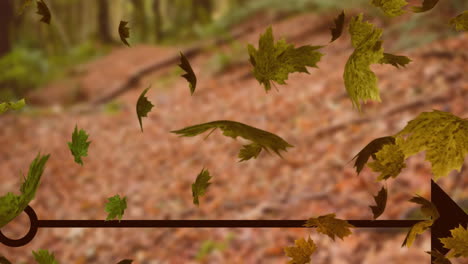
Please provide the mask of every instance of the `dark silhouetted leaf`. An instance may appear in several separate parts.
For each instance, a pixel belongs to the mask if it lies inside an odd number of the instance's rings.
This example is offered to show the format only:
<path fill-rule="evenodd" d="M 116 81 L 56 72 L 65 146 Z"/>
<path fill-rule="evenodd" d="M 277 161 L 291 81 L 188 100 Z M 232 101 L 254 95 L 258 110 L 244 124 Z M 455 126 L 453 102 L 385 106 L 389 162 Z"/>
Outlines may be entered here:
<path fill-rule="evenodd" d="M 380 60 L 380 64 L 390 64 L 397 68 L 399 68 L 399 66 L 403 66 L 404 67 L 412 60 L 405 56 L 395 55 L 387 53 L 383 53 L 384 55 L 382 59 Z"/>
<path fill-rule="evenodd" d="M 136 107 L 136 111 L 139 122 L 141 129 L 142 133 L 143 132 L 142 121 L 142 117 L 147 117 L 147 113 L 151 111 L 151 109 L 155 106 L 144 96 L 151 87 L 148 87 L 142 92 L 137 101 Z"/>
<path fill-rule="evenodd" d="M 248 52 L 250 57 L 250 61 L 254 67 L 253 73 L 255 77 L 264 87 L 267 92 L 271 89 L 271 81 L 277 82 L 279 84 L 286 84 L 285 82 L 288 78 L 289 73 L 298 72 L 309 73 L 305 66 L 317 68 L 316 64 L 323 55 L 323 54 L 315 50 L 322 48 L 324 46 L 312 46 L 308 45 L 295 48 L 293 44 L 288 44 L 283 38 L 275 43 L 274 40 L 271 25 L 261 37 L 260 35 L 258 51 L 252 45 L 248 44 Z"/>
<path fill-rule="evenodd" d="M 423 0 L 423 2 L 422 6 L 414 7 L 412 7 L 413 12 L 417 13 L 424 12 L 431 10 L 438 2 L 440 0 Z"/>
<path fill-rule="evenodd" d="M 293 259 L 288 262 L 288 264 L 305 264 L 310 263 L 311 258 L 310 257 L 316 250 L 317 248 L 313 240 L 312 240 L 309 236 L 307 241 L 303 238 L 301 238 L 297 240 L 295 240 L 295 246 L 287 247 L 284 248 L 284 251 L 288 257 L 292 258 Z"/>
<path fill-rule="evenodd" d="M 120 21 L 118 30 L 119 34 L 121 40 L 125 45 L 130 46 L 126 39 L 130 37 L 129 27 L 125 26 L 129 23 L 126 21 Z"/>
<path fill-rule="evenodd" d="M 419 204 L 422 206 L 421 209 L 422 214 L 428 217 L 431 217 L 433 221 L 440 217 L 439 213 L 435 205 L 430 201 L 418 195 L 408 200 L 411 202 Z"/>
<path fill-rule="evenodd" d="M 189 83 L 189 85 L 191 94 L 192 96 L 194 92 L 196 87 L 197 79 L 195 74 L 189 62 L 182 52 L 180 52 L 180 56 L 181 62 L 179 65 L 179 67 L 183 69 L 186 73 L 182 75 Z"/>
<path fill-rule="evenodd" d="M 208 171 L 209 170 L 202 169 L 202 170 L 198 175 L 195 181 L 192 185 L 192 190 L 193 202 L 194 204 L 199 205 L 199 196 L 203 196 L 206 192 L 206 190 L 211 183 L 207 182 L 212 178 L 210 175 Z"/>
<path fill-rule="evenodd" d="M 13 264 L 5 257 L 0 255 L 0 264 Z"/>
<path fill-rule="evenodd" d="M 77 124 L 72 135 L 72 140 L 71 142 L 67 142 L 69 148 L 71 152 L 74 157 L 74 161 L 78 164 L 83 165 L 83 161 L 82 161 L 81 157 L 85 157 L 89 154 L 87 154 L 88 148 L 91 142 L 92 141 L 87 141 L 89 135 L 82 129 L 78 131 L 77 129 Z"/>
<path fill-rule="evenodd" d="M 272 150 L 281 157 L 279 150 L 287 151 L 287 147 L 294 147 L 278 136 L 272 133 L 234 121 L 224 120 L 210 122 L 196 125 L 177 130 L 170 132 L 186 137 L 191 137 L 203 133 L 208 130 L 213 129 L 210 133 L 219 128 L 223 131 L 223 135 L 231 137 L 235 139 L 238 136 L 256 143 L 268 152 L 268 148 Z M 241 153 L 239 153 L 239 157 L 243 159 L 248 157 L 252 158 L 252 151 L 247 154 L 245 145 Z M 256 149 L 256 146 L 250 146 L 249 149 L 252 148 Z"/>
<path fill-rule="evenodd" d="M 332 38 L 330 42 L 332 42 L 339 38 L 341 35 L 344 27 L 345 15 L 343 10 L 342 13 L 334 20 L 335 26 L 336 27 L 332 28 L 331 29 Z"/>
<path fill-rule="evenodd" d="M 46 4 L 43 0 L 38 0 L 37 3 L 37 11 L 36 13 L 42 16 L 41 20 L 39 21 L 46 23 L 46 24 L 50 24 L 51 18 L 51 14 L 49 9 Z"/>
<path fill-rule="evenodd" d="M 451 264 L 451 262 L 447 257 L 446 259 L 445 255 L 436 250 L 434 251 L 427 251 L 425 252 L 431 255 L 431 256 L 435 258 L 435 261 L 434 259 L 433 264 Z"/>
<path fill-rule="evenodd" d="M 386 207 L 387 199 L 387 191 L 383 185 L 381 189 L 378 193 L 377 196 L 374 196 L 374 199 L 376 203 L 376 206 L 370 206 L 371 209 L 373 213 L 373 216 L 374 220 L 378 218 L 384 211 Z"/>
<path fill-rule="evenodd" d="M 395 139 L 391 136 L 387 136 L 385 137 L 377 138 L 373 140 L 364 147 L 353 159 L 357 158 L 354 165 L 358 174 L 361 172 L 368 160 L 371 156 L 375 159 L 375 153 L 376 153 L 381 150 L 384 145 L 389 144 L 395 144 Z"/>
<path fill-rule="evenodd" d="M 132 264 L 133 260 L 129 259 L 125 259 L 121 261 L 116 264 Z"/>
<path fill-rule="evenodd" d="M 125 210 L 127 207 L 126 197 L 120 198 L 119 194 L 114 196 L 109 198 L 108 197 L 108 202 L 105 206 L 105 210 L 108 214 L 106 221 L 111 220 L 117 217 L 118 217 L 119 221 L 120 221 L 123 215 Z"/>

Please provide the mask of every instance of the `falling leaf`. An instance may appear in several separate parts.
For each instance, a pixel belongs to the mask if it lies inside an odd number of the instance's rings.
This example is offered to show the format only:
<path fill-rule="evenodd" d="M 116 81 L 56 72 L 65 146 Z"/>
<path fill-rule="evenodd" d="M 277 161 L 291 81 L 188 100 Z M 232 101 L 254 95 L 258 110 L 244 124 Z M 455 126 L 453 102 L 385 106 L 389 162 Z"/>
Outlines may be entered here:
<path fill-rule="evenodd" d="M 431 220 L 436 220 L 440 216 L 438 211 L 435 205 L 430 201 L 418 195 L 409 200 L 411 202 L 416 203 L 422 205 L 421 210 L 423 214 L 424 215 L 433 219 Z"/>
<path fill-rule="evenodd" d="M 145 95 L 150 88 L 151 87 L 148 87 L 142 92 L 137 101 L 136 108 L 137 115 L 141 129 L 142 133 L 143 132 L 142 121 L 141 117 L 147 117 L 147 113 L 151 111 L 151 110 L 154 106 L 145 96 Z"/>
<path fill-rule="evenodd" d="M 457 31 L 468 31 L 468 10 L 467 10 L 462 13 L 451 19 L 449 22 L 450 25 L 454 26 Z"/>
<path fill-rule="evenodd" d="M 389 144 L 395 144 L 395 138 L 391 136 L 387 136 L 385 137 L 377 138 L 373 140 L 364 147 L 353 159 L 357 158 L 354 165 L 358 174 L 361 172 L 364 166 L 367 162 L 369 158 L 371 156 L 375 159 L 376 159 L 375 154 L 376 153 L 381 150 L 384 145 Z"/>
<path fill-rule="evenodd" d="M 120 221 L 123 215 L 125 210 L 127 207 L 126 197 L 124 196 L 122 200 L 119 195 L 115 195 L 115 196 L 108 198 L 108 202 L 105 206 L 105 210 L 108 214 L 106 221 L 111 220 L 117 217 L 118 217 L 119 221 Z"/>
<path fill-rule="evenodd" d="M 399 68 L 399 66 L 405 67 L 406 65 L 407 64 L 411 62 L 411 58 L 410 60 L 408 57 L 400 55 L 395 55 L 387 53 L 383 53 L 384 56 L 383 57 L 380 61 L 379 63 L 382 64 L 390 64 L 397 68 Z"/>
<path fill-rule="evenodd" d="M 50 24 L 51 18 L 51 14 L 49 9 L 46 4 L 43 0 L 37 0 L 37 11 L 36 13 L 42 16 L 40 22 L 43 22 L 47 24 Z"/>
<path fill-rule="evenodd" d="M 380 150 L 375 154 L 376 158 L 373 162 L 367 164 L 373 171 L 382 173 L 377 179 L 378 181 L 385 180 L 391 177 L 395 178 L 398 176 L 402 169 L 406 167 L 405 160 L 405 156 L 400 147 L 400 143 L 401 139 L 397 138 L 395 144 L 387 144 L 383 146 L 381 150 Z"/>
<path fill-rule="evenodd" d="M 0 264 L 12 264 L 7 258 L 1 255 L 0 256 Z"/>
<path fill-rule="evenodd" d="M 387 191 L 383 185 L 381 189 L 378 193 L 377 196 L 374 196 L 374 199 L 376 203 L 376 206 L 370 206 L 371 209 L 373 213 L 373 216 L 374 220 L 378 218 L 384 211 L 386 207 L 387 199 Z"/>
<path fill-rule="evenodd" d="M 34 258 L 38 264 L 58 264 L 53 253 L 50 253 L 46 250 L 39 249 L 38 252 L 32 251 Z"/>
<path fill-rule="evenodd" d="M 414 119 L 408 122 L 405 128 L 399 132 L 396 136 L 401 138 L 406 137 L 403 141 L 400 147 L 406 158 L 422 151 L 426 151 L 425 158 L 431 162 L 433 175 L 435 180 L 450 173 L 454 169 L 460 171 L 465 159 L 465 155 L 468 154 L 468 119 L 463 119 L 447 112 L 434 110 L 431 112 L 424 112 Z"/>
<path fill-rule="evenodd" d="M 77 128 L 77 124 L 72 135 L 72 140 L 71 142 L 67 142 L 69 148 L 71 152 L 74 157 L 74 161 L 79 164 L 83 166 L 83 162 L 81 158 L 81 157 L 85 157 L 88 155 L 87 151 L 91 141 L 87 141 L 89 135 L 82 129 L 81 128 L 78 132 Z"/>
<path fill-rule="evenodd" d="M 425 252 L 431 255 L 431 256 L 435 258 L 435 260 L 431 263 L 436 264 L 451 264 L 451 261 L 447 258 L 446 258 L 444 254 L 441 253 L 437 250 L 433 250 L 435 251 L 427 251 Z"/>
<path fill-rule="evenodd" d="M 4 196 L 0 197 L 0 229 L 21 213 L 28 205 L 31 200 L 34 199 L 36 191 L 39 185 L 41 177 L 43 173 L 45 165 L 51 155 L 47 155 L 41 156 L 39 153 L 30 165 L 27 177 L 23 182 L 20 187 L 21 195 L 16 195 L 10 192 L 9 192 Z"/>
<path fill-rule="evenodd" d="M 372 4 L 377 7 L 381 8 L 382 10 L 387 16 L 392 17 L 398 16 L 403 14 L 406 12 L 402 9 L 408 4 L 405 0 L 372 0 Z"/>
<path fill-rule="evenodd" d="M 363 15 L 361 14 L 352 18 L 350 24 L 349 29 L 352 44 L 355 49 L 346 63 L 343 76 L 346 90 L 349 95 L 354 106 L 361 112 L 361 100 L 374 100 L 379 102 L 381 101 L 377 84 L 377 77 L 370 69 L 371 64 L 379 63 L 383 56 L 382 42 L 380 38 L 382 34 L 382 30 L 374 27 L 374 25 L 368 22 L 362 22 Z"/>
<path fill-rule="evenodd" d="M 251 158 L 255 158 L 256 159 L 262 149 L 262 146 L 258 144 L 254 143 L 250 143 L 252 144 L 244 145 L 243 146 L 238 155 L 239 159 L 240 158 L 239 162 L 251 159 Z"/>
<path fill-rule="evenodd" d="M 336 218 L 334 213 L 329 214 L 315 218 L 309 218 L 303 226 L 310 227 L 317 227 L 317 231 L 327 235 L 334 240 L 336 234 L 339 238 L 343 240 L 343 237 L 347 236 L 351 234 L 350 228 L 353 228 L 354 226 L 350 224 L 345 220 L 339 219 Z"/>
<path fill-rule="evenodd" d="M 0 103 L 0 114 L 1 114 L 11 109 L 12 110 L 18 110 L 24 107 L 25 105 L 25 100 L 24 98 L 20 100 L 19 100 L 16 102 L 6 102 Z"/>
<path fill-rule="evenodd" d="M 248 52 L 250 57 L 250 61 L 254 67 L 253 73 L 255 77 L 264 87 L 267 93 L 271 88 L 271 81 L 277 82 L 279 84 L 286 84 L 285 82 L 288 78 L 289 73 L 298 72 L 309 73 L 305 66 L 317 68 L 316 64 L 324 54 L 317 51 L 316 50 L 324 46 L 312 46 L 308 45 L 295 48 L 293 44 L 288 44 L 283 38 L 275 43 L 274 40 L 271 25 L 261 37 L 260 35 L 258 51 L 252 45 L 248 44 Z"/>
<path fill-rule="evenodd" d="M 344 23 L 345 17 L 344 11 L 342 11 L 342 13 L 334 20 L 335 26 L 336 27 L 332 28 L 331 29 L 332 38 L 330 42 L 332 42 L 340 37 L 342 33 L 344 27 Z"/>
<path fill-rule="evenodd" d="M 206 190 L 211 183 L 207 182 L 212 178 L 207 170 L 202 169 L 202 170 L 198 175 L 195 181 L 192 185 L 192 189 L 193 201 L 194 204 L 199 205 L 199 196 L 203 196 L 206 192 Z"/>
<path fill-rule="evenodd" d="M 297 240 L 295 240 L 295 245 L 297 246 L 286 247 L 285 246 L 284 251 L 288 257 L 293 258 L 287 263 L 292 264 L 305 264 L 309 263 L 311 259 L 310 256 L 315 252 L 317 248 L 313 240 L 312 240 L 309 236 L 307 241 L 303 238 L 301 238 Z"/>
<path fill-rule="evenodd" d="M 32 0 L 23 0 L 23 2 L 20 7 L 18 13 L 18 15 L 21 15 L 25 10 L 27 8 L 31 5 L 32 5 L 34 1 Z"/>
<path fill-rule="evenodd" d="M 133 260 L 129 259 L 125 259 L 121 261 L 116 264 L 132 264 Z"/>
<path fill-rule="evenodd" d="M 234 121 L 224 120 L 210 122 L 196 125 L 177 130 L 170 132 L 186 137 L 191 137 L 202 133 L 210 129 L 213 129 L 210 133 L 219 128 L 223 131 L 223 135 L 231 137 L 235 139 L 238 136 L 251 141 L 255 143 L 268 152 L 268 148 L 272 150 L 279 156 L 282 157 L 278 150 L 287 151 L 287 147 L 294 147 L 278 136 L 272 133 Z M 245 145 L 241 153 L 239 153 L 239 157 L 243 159 L 250 157 L 251 153 L 247 154 Z M 251 146 L 247 148 L 252 148 L 255 146 Z"/>
<path fill-rule="evenodd" d="M 125 26 L 129 23 L 126 21 L 120 21 L 119 27 L 118 29 L 119 35 L 121 40 L 125 45 L 130 46 L 126 39 L 130 37 L 129 27 Z"/>
<path fill-rule="evenodd" d="M 463 257 L 468 257 L 468 229 L 464 228 L 460 223 L 459 227 L 450 230 L 451 234 L 451 237 L 443 238 L 439 238 L 439 240 L 443 243 L 445 248 L 449 249 L 450 251 L 447 256 L 449 258 L 462 256 Z"/>
<path fill-rule="evenodd" d="M 189 85 L 191 94 L 192 96 L 194 92 L 196 87 L 197 79 L 195 74 L 189 62 L 182 52 L 180 52 L 181 60 L 181 64 L 180 62 L 179 67 L 183 69 L 186 73 L 182 75 L 189 83 Z"/>
<path fill-rule="evenodd" d="M 412 7 L 413 12 L 417 13 L 424 12 L 431 10 L 438 2 L 440 0 L 423 0 L 423 2 L 422 6 L 416 7 Z"/>
<path fill-rule="evenodd" d="M 426 221 L 421 221 L 413 225 L 407 234 L 404 241 L 402 245 L 402 247 L 406 245 L 409 248 L 411 246 L 415 239 L 418 234 L 421 234 L 425 231 L 432 226 L 433 222 L 432 220 L 424 220 Z"/>

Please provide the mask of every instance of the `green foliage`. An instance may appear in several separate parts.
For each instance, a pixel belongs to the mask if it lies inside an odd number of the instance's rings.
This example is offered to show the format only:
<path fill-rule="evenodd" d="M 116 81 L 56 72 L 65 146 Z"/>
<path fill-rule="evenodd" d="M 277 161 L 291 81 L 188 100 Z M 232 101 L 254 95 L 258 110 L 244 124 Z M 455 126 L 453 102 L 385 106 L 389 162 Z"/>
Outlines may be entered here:
<path fill-rule="evenodd" d="M 462 119 L 450 113 L 436 110 L 432 112 L 423 112 L 414 119 L 409 122 L 404 129 L 399 132 L 396 136 L 403 139 L 400 147 L 406 158 L 421 151 L 426 151 L 426 160 L 430 161 L 432 165 L 432 170 L 435 180 L 446 175 L 453 170 L 459 170 L 463 164 L 466 154 L 468 154 L 468 120 Z"/>
<path fill-rule="evenodd" d="M 180 52 L 180 58 L 181 62 L 179 65 L 179 67 L 185 71 L 186 73 L 181 76 L 186 79 L 189 83 L 189 85 L 190 91 L 192 96 L 194 92 L 196 87 L 197 79 L 195 74 L 188 60 L 182 52 Z"/>
<path fill-rule="evenodd" d="M 287 263 L 291 264 L 305 264 L 309 263 L 311 259 L 310 256 L 316 251 L 317 247 L 314 242 L 309 236 L 307 241 L 303 238 L 301 238 L 297 240 L 295 240 L 295 246 L 290 247 L 286 247 L 284 250 L 287 256 L 293 258 Z"/>
<path fill-rule="evenodd" d="M 170 132 L 186 137 L 191 137 L 203 133 L 208 130 L 213 129 L 210 133 L 218 128 L 223 131 L 223 135 L 231 137 L 235 139 L 239 136 L 243 138 L 251 141 L 257 144 L 267 151 L 270 149 L 272 150 L 281 157 L 279 150 L 287 151 L 287 147 L 294 147 L 278 136 L 269 132 L 252 127 L 238 122 L 226 120 L 220 120 L 196 125 L 177 130 Z M 243 159 L 251 156 L 245 154 L 245 149 L 248 147 L 244 147 L 244 151 L 238 155 Z"/>
<path fill-rule="evenodd" d="M 238 155 L 239 159 L 240 158 L 239 162 L 240 162 L 254 158 L 256 159 L 260 153 L 262 149 L 262 146 L 256 143 L 250 143 L 252 144 L 244 145 L 243 146 Z"/>
<path fill-rule="evenodd" d="M 334 240 L 336 236 L 343 240 L 344 237 L 351 234 L 350 228 L 353 228 L 354 226 L 348 223 L 346 220 L 338 219 L 334 213 L 325 215 L 315 218 L 309 218 L 303 226 L 310 227 L 317 227 L 317 231 L 321 233 L 325 234 Z"/>
<path fill-rule="evenodd" d="M 451 19 L 449 22 L 450 25 L 454 26 L 457 31 L 468 31 L 468 10 L 467 10 L 462 13 Z"/>
<path fill-rule="evenodd" d="M 77 124 L 72 135 L 72 140 L 71 142 L 67 142 L 69 148 L 71 152 L 74 157 L 75 162 L 81 165 L 83 165 L 83 161 L 82 161 L 81 157 L 86 157 L 87 155 L 88 148 L 91 142 L 92 141 L 87 141 L 89 135 L 82 129 L 81 128 L 78 132 L 77 128 Z"/>
<path fill-rule="evenodd" d="M 216 250 L 221 251 L 225 250 L 228 246 L 230 242 L 234 237 L 234 233 L 228 233 L 227 237 L 221 242 L 217 242 L 213 240 L 209 239 L 203 241 L 195 257 L 197 261 L 202 261 L 207 256 Z"/>
<path fill-rule="evenodd" d="M 200 173 L 198 175 L 195 181 L 192 185 L 192 189 L 193 203 L 197 205 L 198 207 L 199 203 L 199 196 L 203 196 L 206 192 L 206 190 L 211 183 L 207 182 L 213 177 L 209 174 L 208 170 L 202 169 Z"/>
<path fill-rule="evenodd" d="M 38 264 L 58 264 L 53 253 L 49 253 L 48 250 L 39 249 L 37 252 L 33 251 L 32 253 L 33 253 L 34 258 Z"/>
<path fill-rule="evenodd" d="M 16 102 L 6 102 L 0 103 L 0 114 L 1 114 L 11 109 L 12 110 L 18 110 L 24 107 L 25 106 L 25 102 L 24 98 Z"/>
<path fill-rule="evenodd" d="M 451 234 L 451 237 L 443 238 L 438 239 L 443 243 L 445 248 L 452 250 L 448 253 L 447 257 L 449 258 L 454 257 L 468 257 L 468 229 L 464 228 L 460 223 L 459 227 L 450 230 Z"/>
<path fill-rule="evenodd" d="M 387 53 L 383 53 L 384 56 L 383 57 L 380 61 L 379 63 L 382 64 L 390 64 L 397 68 L 400 66 L 404 67 L 412 60 L 405 56 L 403 56 L 395 55 Z"/>
<path fill-rule="evenodd" d="M 344 77 L 345 86 L 348 93 L 351 98 L 353 105 L 361 111 L 360 101 L 370 99 L 380 102 L 379 91 L 377 85 L 377 77 L 370 69 L 370 65 L 377 63 L 383 58 L 383 53 L 382 42 L 380 38 L 382 34 L 382 30 L 374 27 L 370 22 L 362 22 L 362 14 L 359 15 L 352 18 L 350 23 L 349 30 L 351 37 L 352 44 L 355 49 L 346 63 L 343 77 Z"/>
<path fill-rule="evenodd" d="M 147 117 L 147 115 L 151 110 L 154 106 L 148 99 L 148 98 L 144 96 L 151 87 L 148 87 L 142 92 L 137 101 L 136 107 L 136 111 L 140 126 L 142 132 L 143 132 L 142 121 L 141 117 Z"/>
<path fill-rule="evenodd" d="M 433 222 L 433 220 L 424 220 L 426 221 L 421 221 L 417 223 L 412 226 L 407 234 L 403 243 L 402 246 L 403 248 L 405 245 L 409 248 L 415 240 L 416 236 L 423 233 L 432 226 Z"/>
<path fill-rule="evenodd" d="M 119 221 L 120 221 L 123 215 L 125 210 L 127 207 L 126 197 L 120 198 L 119 194 L 114 196 L 109 198 L 108 197 L 108 202 L 105 206 L 105 210 L 108 214 L 106 221 L 111 220 L 117 217 L 118 217 Z"/>
<path fill-rule="evenodd" d="M 309 73 L 305 66 L 317 68 L 316 64 L 324 54 L 317 51 L 315 51 L 323 46 L 312 46 L 308 45 L 295 48 L 293 44 L 287 44 L 284 38 L 274 43 L 274 40 L 271 25 L 261 37 L 260 35 L 258 51 L 249 43 L 248 48 L 251 63 L 254 67 L 253 74 L 258 81 L 263 84 L 267 93 L 271 88 L 271 81 L 274 81 L 280 84 L 286 84 L 285 82 L 288 78 L 289 73 L 298 72 Z"/>
<path fill-rule="evenodd" d="M 375 161 L 368 163 L 368 167 L 370 167 L 373 171 L 377 172 L 381 172 L 381 174 L 377 179 L 378 181 L 385 180 L 391 177 L 396 178 L 394 177 L 398 176 L 402 169 L 406 167 L 405 161 L 405 157 L 400 147 L 400 143 L 398 137 L 395 144 L 387 144 L 382 147 L 382 149 L 377 152 Z"/>
<path fill-rule="evenodd" d="M 402 9 L 408 4 L 405 0 L 372 0 L 372 2 L 371 3 L 377 7 L 380 7 L 385 14 L 390 17 L 393 17 L 401 15 L 405 13 L 406 12 Z"/>
<path fill-rule="evenodd" d="M 42 174 L 44 170 L 45 165 L 50 155 L 41 156 L 39 152 L 36 157 L 30 165 L 27 177 L 23 182 L 20 187 L 21 195 L 16 195 L 10 192 L 9 192 L 4 196 L 0 197 L 0 228 L 4 226 L 12 220 L 22 212 L 27 206 L 32 199 L 34 199 L 36 191 L 39 185 Z"/>
<path fill-rule="evenodd" d="M 395 144 L 395 138 L 391 136 L 387 136 L 385 137 L 377 138 L 373 140 L 364 147 L 357 155 L 352 158 L 356 160 L 354 166 L 355 167 L 358 174 L 361 172 L 368 160 L 371 156 L 375 159 L 376 159 L 375 153 L 376 153 L 381 150 L 384 145 L 389 144 Z"/>
<path fill-rule="evenodd" d="M 381 189 L 375 197 L 374 195 L 374 199 L 376 203 L 376 206 L 370 206 L 370 207 L 372 211 L 374 220 L 378 218 L 384 211 L 386 207 L 388 193 L 384 186 L 383 185 Z"/>

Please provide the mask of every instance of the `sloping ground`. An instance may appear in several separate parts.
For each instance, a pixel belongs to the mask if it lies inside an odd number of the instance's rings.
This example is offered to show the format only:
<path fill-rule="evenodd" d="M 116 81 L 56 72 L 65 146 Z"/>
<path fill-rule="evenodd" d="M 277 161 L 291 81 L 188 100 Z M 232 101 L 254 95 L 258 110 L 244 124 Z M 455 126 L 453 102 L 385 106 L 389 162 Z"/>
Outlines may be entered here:
<path fill-rule="evenodd" d="M 345 63 L 351 52 L 349 37 L 345 34 L 342 38 L 321 50 L 326 54 L 316 69 L 310 69 L 310 74 L 291 74 L 287 85 L 266 93 L 250 73 L 251 67 L 248 63 L 240 63 L 216 75 L 208 72 L 211 50 L 193 57 L 191 63 L 199 79 L 196 93 L 191 97 L 186 81 L 180 77 L 162 84 L 158 73 L 146 75 L 130 90 L 115 99 L 122 105 L 121 112 L 111 115 L 96 108 L 83 114 L 60 112 L 45 115 L 9 114 L 0 116 L 0 161 L 0 194 L 19 189 L 20 170 L 25 172 L 37 152 L 52 153 L 35 200 L 31 204 L 40 219 L 105 219 L 104 205 L 108 197 L 118 194 L 127 196 L 128 207 L 123 219 L 301 219 L 334 212 L 342 219 L 371 219 L 372 197 L 382 186 L 375 182 L 377 175 L 366 169 L 357 177 L 350 161 L 355 154 L 372 139 L 396 133 L 421 112 L 439 109 L 464 117 L 468 116 L 468 70 L 467 34 L 435 43 L 407 54 L 413 61 L 406 69 L 396 69 L 387 65 L 375 65 L 374 69 L 379 78 L 382 102 L 363 105 L 364 113 L 360 114 L 353 108 L 344 88 L 342 75 Z M 48 249 L 63 263 L 116 263 L 123 258 L 132 258 L 137 263 L 286 263 L 283 248 L 295 244 L 293 240 L 310 235 L 320 249 L 313 256 L 313 263 L 429 263 L 430 240 L 428 232 L 418 238 L 410 249 L 400 247 L 407 232 L 358 229 L 343 240 L 333 241 L 311 229 L 40 229 L 32 243 L 20 248 L 0 248 L 0 252 L 16 262 L 32 263 L 31 250 Z M 277 134 L 296 147 L 283 154 L 284 159 L 263 153 L 255 160 L 238 163 L 237 153 L 244 141 L 224 137 L 218 130 L 204 141 L 203 136 L 182 139 L 169 132 L 190 125 L 221 119 L 236 120 Z M 421 154 L 408 160 L 408 166 L 398 178 L 388 180 L 389 198 L 386 211 L 379 219 L 401 219 L 415 205 L 406 201 L 416 193 L 428 198 L 430 194 L 430 166 Z M 315 17 L 309 13 L 273 24 L 274 37 L 285 36 L 296 44 L 322 45 L 329 42 L 329 31 L 315 22 L 331 23 L 332 18 Z M 75 124 L 87 131 L 92 142 L 82 167 L 74 163 L 66 142 L 70 141 Z M 462 173 L 453 173 L 437 182 L 455 199 L 468 198 L 468 173 L 465 165 Z M 213 177 L 212 183 L 198 208 L 192 204 L 191 184 L 202 168 L 207 168 Z M 155 106 L 147 119 L 143 118 L 144 134 L 140 130 L 135 112 L 135 103 L 141 91 L 153 82 L 153 88 L 146 94 Z M 225 250 L 216 250 L 201 261 L 195 260 L 205 240 L 228 241 Z M 4 229 L 11 236 L 21 236 L 28 220 L 23 214 Z M 265 27 L 237 39 L 243 43 L 256 43 Z M 106 71 L 118 73 L 116 64 L 103 63 Z M 126 59 L 117 52 L 112 55 L 116 61 Z M 100 80 L 105 88 L 106 80 Z"/>

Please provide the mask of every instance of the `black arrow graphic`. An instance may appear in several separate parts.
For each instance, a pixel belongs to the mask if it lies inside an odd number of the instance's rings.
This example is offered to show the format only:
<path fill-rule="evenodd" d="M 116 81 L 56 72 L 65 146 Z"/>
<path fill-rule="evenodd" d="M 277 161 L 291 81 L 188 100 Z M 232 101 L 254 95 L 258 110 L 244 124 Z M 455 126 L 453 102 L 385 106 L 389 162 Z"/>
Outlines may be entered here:
<path fill-rule="evenodd" d="M 22 238 L 15 240 L 7 238 L 0 230 L 0 242 L 11 247 L 20 247 L 25 245 L 31 241 L 35 236 L 39 228 L 314 228 L 303 226 L 306 220 L 120 220 L 122 221 L 114 220 L 109 221 L 101 220 L 38 220 L 36 213 L 29 205 L 25 210 L 29 217 L 31 223 L 29 232 Z M 468 215 L 433 181 L 431 181 L 431 199 L 439 211 L 440 216 L 434 223 L 431 228 L 431 251 L 437 250 L 443 254 L 447 253 L 448 249 L 444 248 L 439 238 L 451 236 L 450 230 L 457 227 L 461 224 L 466 227 L 468 220 Z M 399 228 L 410 227 L 422 220 L 346 220 L 351 224 L 357 228 Z M 431 263 L 435 259 L 431 257 Z"/>

